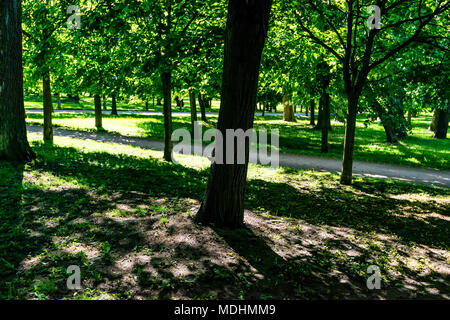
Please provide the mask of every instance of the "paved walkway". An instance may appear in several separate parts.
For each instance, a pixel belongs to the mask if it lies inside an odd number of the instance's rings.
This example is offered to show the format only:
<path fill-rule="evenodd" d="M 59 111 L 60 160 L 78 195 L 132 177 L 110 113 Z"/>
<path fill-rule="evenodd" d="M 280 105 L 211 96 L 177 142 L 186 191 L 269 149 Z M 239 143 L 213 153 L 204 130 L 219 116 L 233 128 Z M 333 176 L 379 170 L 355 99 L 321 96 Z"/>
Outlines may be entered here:
<path fill-rule="evenodd" d="M 434 169 L 426 169 L 409 167 L 387 164 L 382 164 L 358 161 L 354 161 L 353 166 L 353 174 L 368 177 L 375 177 L 384 179 L 388 178 L 392 179 L 433 185 L 450 188 L 450 171 L 446 171 Z M 163 141 L 146 138 L 130 137 L 105 133 L 93 133 L 89 132 L 54 128 L 54 135 L 82 139 L 136 146 L 146 149 L 159 150 L 164 150 L 164 145 Z M 341 172 L 341 160 L 314 156 L 298 155 L 294 154 L 280 153 L 280 167 L 297 168 L 328 172 Z M 43 128 L 38 126 L 27 126 L 28 132 L 38 133 L 42 133 Z"/>
<path fill-rule="evenodd" d="M 150 115 L 163 115 L 161 111 L 149 111 L 127 110 L 118 110 L 118 114 L 127 114 Z M 94 110 L 78 109 L 55 109 L 54 112 L 57 113 L 94 113 Z M 190 116 L 190 112 L 182 112 L 174 110 L 172 112 L 172 116 Z M 26 113 L 43 113 L 43 109 L 26 109 Z M 270 116 L 283 116 L 283 113 L 276 113 L 266 112 L 265 115 Z M 110 114 L 112 110 L 102 110 L 102 114 Z M 206 112 L 206 115 L 218 115 L 218 112 Z M 296 113 L 295 116 L 305 116 L 305 113 Z M 255 115 L 260 116 L 263 114 L 260 112 L 256 112 Z M 202 115 L 198 111 L 198 116 Z"/>

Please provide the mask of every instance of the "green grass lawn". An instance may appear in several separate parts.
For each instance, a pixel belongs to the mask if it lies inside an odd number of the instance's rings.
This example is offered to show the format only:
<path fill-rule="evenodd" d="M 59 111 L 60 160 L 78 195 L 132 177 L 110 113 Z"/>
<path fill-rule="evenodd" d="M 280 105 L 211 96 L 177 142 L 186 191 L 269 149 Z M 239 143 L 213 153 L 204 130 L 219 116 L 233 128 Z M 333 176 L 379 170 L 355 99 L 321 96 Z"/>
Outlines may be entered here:
<path fill-rule="evenodd" d="M 82 96 L 79 102 L 75 102 L 63 96 L 61 100 L 62 104 L 61 108 L 65 110 L 94 110 L 94 97 Z M 117 109 L 123 111 L 146 111 L 145 106 L 145 101 L 135 99 L 127 100 L 123 100 L 117 99 Z M 25 98 L 25 109 L 43 109 L 43 98 L 36 96 L 29 96 Z M 177 111 L 190 112 L 190 103 L 189 99 L 183 99 L 184 103 L 184 108 L 181 109 L 176 106 L 174 100 L 172 104 L 173 111 Z M 153 101 L 149 101 L 149 111 L 162 111 L 162 105 L 158 106 L 155 98 L 155 105 L 153 105 Z M 209 112 L 218 112 L 220 103 L 219 101 L 213 100 L 212 103 L 212 108 L 205 111 Z M 111 112 L 111 98 L 107 97 L 107 110 Z M 58 105 L 56 97 L 53 97 L 53 106 L 56 110 Z M 197 100 L 197 108 L 200 113 L 200 109 Z M 102 101 L 102 109 L 103 107 L 103 99 Z"/>
<path fill-rule="evenodd" d="M 192 218 L 199 208 L 206 184 L 209 164 L 205 158 L 179 155 L 180 164 L 172 164 L 162 161 L 162 153 L 128 146 L 56 137 L 54 147 L 42 145 L 40 135 L 28 134 L 38 159 L 25 166 L 14 166 L 0 160 L 0 299 L 206 299 L 389 298 L 448 298 L 448 267 L 450 260 L 448 209 L 450 194 L 448 189 L 392 181 L 356 177 L 354 186 L 340 186 L 338 175 L 308 171 L 250 165 L 245 220 L 247 228 L 233 232 L 194 224 Z M 81 267 L 82 290 L 71 291 L 66 288 L 67 268 L 70 264 Z M 366 286 L 368 265 L 379 265 L 382 277 L 382 290 L 369 291 Z"/>
<path fill-rule="evenodd" d="M 194 156 L 180 156 L 180 164 L 170 164 L 162 161 L 162 153 L 128 146 L 56 137 L 54 147 L 42 145 L 39 135 L 29 134 L 38 159 L 29 165 L 15 167 L 6 162 L 0 162 L 0 262 L 0 299 L 206 299 L 383 298 L 448 298 L 447 268 L 450 261 L 449 225 L 448 221 L 449 189 L 400 182 L 356 177 L 354 186 L 341 186 L 337 175 L 308 171 L 250 165 L 246 201 L 246 228 L 234 232 L 194 224 L 192 218 L 200 205 L 208 175 L 208 160 Z M 66 270 L 69 265 L 80 265 L 82 277 L 82 290 L 71 291 L 66 288 Z M 366 288 L 366 270 L 369 265 L 380 266 L 382 278 L 382 290 L 370 291 Z"/>
<path fill-rule="evenodd" d="M 421 115 L 413 120 L 413 131 L 407 138 L 402 140 L 397 144 L 390 144 L 386 142 L 384 128 L 378 123 L 372 123 L 366 127 L 362 117 L 358 119 L 355 146 L 355 159 L 365 161 L 446 170 L 450 169 L 450 139 L 441 140 L 432 138 L 432 133 L 427 130 L 431 119 L 431 115 Z M 280 116 L 256 116 L 255 121 L 255 129 L 278 129 L 280 133 L 280 148 L 282 152 L 330 157 L 340 159 L 342 155 L 345 128 L 343 123 L 333 122 L 333 130 L 329 136 L 329 153 L 323 155 L 320 151 L 321 132 L 312 130 L 307 117 L 297 117 L 295 124 L 282 121 Z M 164 135 L 163 116 L 127 115 L 112 116 L 104 113 L 103 128 L 109 132 L 128 136 L 149 137 L 162 140 Z M 71 129 L 90 131 L 94 131 L 94 114 L 56 113 L 53 122 L 55 126 Z M 190 117 L 173 117 L 173 129 L 190 128 Z M 29 113 L 26 122 L 30 124 L 41 125 L 43 121 L 42 114 Z M 217 116 L 208 116 L 208 123 L 203 124 L 204 129 L 213 128 L 217 120 Z"/>

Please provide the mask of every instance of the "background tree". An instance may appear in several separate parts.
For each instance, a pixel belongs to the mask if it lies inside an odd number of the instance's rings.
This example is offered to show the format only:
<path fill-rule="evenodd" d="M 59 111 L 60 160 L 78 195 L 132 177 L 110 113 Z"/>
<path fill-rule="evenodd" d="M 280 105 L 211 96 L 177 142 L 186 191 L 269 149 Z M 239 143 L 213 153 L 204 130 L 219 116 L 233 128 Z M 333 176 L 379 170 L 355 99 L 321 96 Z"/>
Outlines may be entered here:
<path fill-rule="evenodd" d="M 341 179 L 341 184 L 351 184 L 352 178 L 353 154 L 358 106 L 362 92 L 371 71 L 396 56 L 415 41 L 419 41 L 421 33 L 430 23 L 446 13 L 450 6 L 449 2 L 420 0 L 401 0 L 389 1 L 377 0 L 375 4 L 381 9 L 382 24 L 380 28 L 373 27 L 369 28 L 367 22 L 370 15 L 365 13 L 367 8 L 374 3 L 362 0 L 348 0 L 341 2 L 331 0 L 327 2 L 309 0 L 305 2 L 296 1 L 287 3 L 299 27 L 310 39 L 323 47 L 331 55 L 335 58 L 341 69 L 347 100 L 347 107 L 346 128 Z"/>

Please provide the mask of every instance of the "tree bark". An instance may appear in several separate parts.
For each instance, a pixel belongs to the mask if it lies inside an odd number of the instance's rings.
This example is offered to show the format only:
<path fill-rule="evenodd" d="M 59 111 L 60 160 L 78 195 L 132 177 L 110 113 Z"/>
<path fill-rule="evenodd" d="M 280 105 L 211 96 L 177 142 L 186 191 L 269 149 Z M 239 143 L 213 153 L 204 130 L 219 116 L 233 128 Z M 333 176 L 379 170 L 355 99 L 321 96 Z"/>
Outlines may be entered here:
<path fill-rule="evenodd" d="M 103 109 L 106 110 L 107 110 L 107 102 L 106 95 L 103 95 Z"/>
<path fill-rule="evenodd" d="M 310 102 L 310 125 L 314 126 L 315 124 L 315 103 L 314 99 L 311 99 Z"/>
<path fill-rule="evenodd" d="M 434 138 L 443 139 L 445 139 L 447 136 L 449 120 L 450 120 L 450 114 L 448 106 L 447 109 L 440 109 L 439 112 L 438 121 L 435 129 Z"/>
<path fill-rule="evenodd" d="M 325 93 L 322 98 L 323 108 L 323 118 L 322 124 L 321 145 L 321 152 L 324 153 L 328 153 L 328 140 L 329 122 L 330 114 L 329 109 L 330 103 L 330 98 L 328 93 Z"/>
<path fill-rule="evenodd" d="M 226 129 L 241 129 L 245 131 L 253 126 L 260 62 L 265 40 L 267 34 L 269 17 L 272 0 L 229 0 L 226 30 L 221 102 L 217 127 L 224 136 L 224 146 L 227 146 Z M 214 223 L 217 227 L 237 228 L 243 226 L 245 188 L 248 165 L 249 145 L 246 142 L 246 159 L 245 164 L 222 164 L 212 163 L 204 200 L 195 220 L 204 224 Z M 226 159 L 226 147 L 224 147 L 224 159 Z M 236 151 L 234 156 L 236 160 Z"/>
<path fill-rule="evenodd" d="M 112 99 L 111 110 L 111 114 L 114 115 L 118 115 L 117 108 L 116 94 L 114 93 L 113 92 L 111 97 Z"/>
<path fill-rule="evenodd" d="M 194 129 L 194 122 L 198 121 L 197 120 L 197 116 L 196 101 L 195 92 L 191 89 L 189 89 L 190 110 L 191 114 L 191 119 L 192 133 Z"/>
<path fill-rule="evenodd" d="M 373 105 L 375 110 L 377 113 L 384 128 L 386 136 L 386 139 L 388 143 L 396 143 L 398 142 L 398 138 L 395 132 L 394 126 L 393 125 L 391 119 L 387 116 L 382 107 L 379 103 L 375 101 L 374 105 Z"/>
<path fill-rule="evenodd" d="M 45 143 L 53 143 L 53 137 L 52 116 L 53 109 L 52 100 L 51 87 L 50 78 L 50 74 L 48 70 L 43 73 L 43 102 L 44 124 L 44 128 L 43 139 Z"/>
<path fill-rule="evenodd" d="M 283 114 L 283 120 L 289 122 L 295 122 L 295 117 L 293 107 L 289 102 L 288 96 L 288 92 L 283 95 L 283 103 L 284 107 Z"/>
<path fill-rule="evenodd" d="M 341 184 L 350 185 L 352 181 L 352 176 L 353 156 L 355 136 L 356 127 L 357 111 L 357 107 L 359 98 L 357 94 L 351 93 L 348 97 L 348 106 L 346 126 L 344 144 L 344 151 L 343 156 L 342 171 L 340 180 Z"/>
<path fill-rule="evenodd" d="M 198 97 L 200 107 L 201 111 L 201 117 L 202 121 L 206 122 L 207 120 L 206 115 L 206 111 L 205 100 L 201 92 L 199 92 Z"/>
<path fill-rule="evenodd" d="M 164 159 L 169 162 L 172 162 L 172 157 L 173 143 L 171 139 L 172 133 L 172 122 L 171 89 L 172 84 L 171 79 L 171 73 L 166 71 L 161 74 L 162 81 L 163 95 L 164 95 L 163 100 L 164 129 L 165 136 L 164 137 Z"/>
<path fill-rule="evenodd" d="M 435 107 L 433 114 L 432 120 L 428 129 L 428 130 L 433 132 L 437 129 L 436 128 L 438 122 L 439 114 L 439 108 L 437 107 Z"/>
<path fill-rule="evenodd" d="M 21 1 L 9 0 L 3 0 L 0 4 L 0 159 L 21 163 L 27 162 L 35 158 L 35 154 L 30 147 L 27 138 L 23 90 L 22 42 L 22 12 Z"/>
<path fill-rule="evenodd" d="M 97 129 L 102 129 L 102 119 L 101 98 L 99 94 L 95 94 L 94 97 L 95 116 L 95 125 Z"/>

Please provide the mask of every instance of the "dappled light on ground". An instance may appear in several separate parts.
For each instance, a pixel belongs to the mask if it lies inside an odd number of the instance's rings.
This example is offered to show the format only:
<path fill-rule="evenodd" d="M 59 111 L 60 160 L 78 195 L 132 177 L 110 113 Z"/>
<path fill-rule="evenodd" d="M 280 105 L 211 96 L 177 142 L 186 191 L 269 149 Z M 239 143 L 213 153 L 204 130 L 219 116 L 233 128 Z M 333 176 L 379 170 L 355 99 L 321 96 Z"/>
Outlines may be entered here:
<path fill-rule="evenodd" d="M 182 156 L 180 166 L 161 162 L 162 153 L 132 147 L 62 138 L 57 138 L 54 148 L 34 143 L 38 158 L 33 164 L 16 168 L 4 162 L 0 163 L 1 180 L 0 188 L 6 200 L 1 208 L 2 222 L 1 274 L 4 281 L 0 286 L 1 298 L 140 299 L 287 298 L 331 299 L 344 298 L 449 298 L 449 190 L 445 189 L 377 179 L 358 178 L 352 187 L 338 185 L 338 175 L 291 169 L 275 169 L 250 165 L 244 229 L 232 231 L 196 225 L 192 219 L 200 205 L 206 183 L 208 162 L 199 157 Z M 82 290 L 71 291 L 66 288 L 66 267 L 79 264 L 82 272 Z M 368 265 L 379 265 L 382 277 L 382 289 L 370 291 L 366 286 Z"/>

